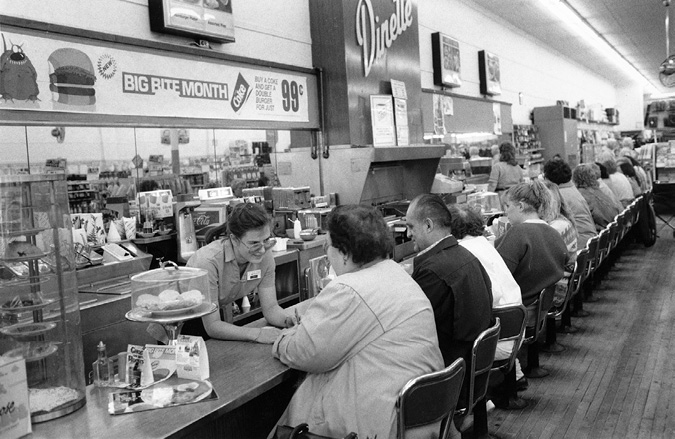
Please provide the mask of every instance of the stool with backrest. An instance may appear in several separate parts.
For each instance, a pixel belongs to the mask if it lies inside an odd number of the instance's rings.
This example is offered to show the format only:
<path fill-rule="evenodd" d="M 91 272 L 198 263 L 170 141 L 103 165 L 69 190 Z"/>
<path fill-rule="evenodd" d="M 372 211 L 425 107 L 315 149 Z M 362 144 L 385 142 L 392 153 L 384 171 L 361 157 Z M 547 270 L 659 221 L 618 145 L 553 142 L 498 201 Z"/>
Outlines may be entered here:
<path fill-rule="evenodd" d="M 517 399 L 517 394 L 515 368 L 515 363 L 518 352 L 522 344 L 525 335 L 526 321 L 526 308 L 521 304 L 512 304 L 493 308 L 493 317 L 498 318 L 501 326 L 499 338 L 499 343 L 512 343 L 511 351 L 509 357 L 504 359 L 494 359 L 491 370 L 491 380 L 493 374 L 500 372 L 503 374 L 503 385 L 495 390 L 500 394 L 494 394 L 495 398 L 501 398 L 508 406 L 510 398 Z"/>
<path fill-rule="evenodd" d="M 622 243 L 624 240 L 635 223 L 634 220 L 634 216 L 633 209 L 637 209 L 638 204 L 630 209 L 626 209 L 624 212 L 623 232 L 621 237 Z"/>
<path fill-rule="evenodd" d="M 469 368 L 470 380 L 468 406 L 457 411 L 457 415 L 464 417 L 469 417 L 473 412 L 474 416 L 472 435 L 463 432 L 462 437 L 482 437 L 488 434 L 486 402 L 485 397 L 487 393 L 490 372 L 492 368 L 496 348 L 500 333 L 500 319 L 496 317 L 494 325 L 481 332 L 474 342 L 472 350 L 472 362 Z"/>
<path fill-rule="evenodd" d="M 586 248 L 588 252 L 582 283 L 579 293 L 573 298 L 572 305 L 571 317 L 585 317 L 589 315 L 589 313 L 583 309 L 583 300 L 586 295 L 588 290 L 592 288 L 592 277 L 596 255 L 598 248 L 598 236 L 596 235 L 587 242 Z"/>
<path fill-rule="evenodd" d="M 609 232 L 606 228 L 601 230 L 598 236 L 598 249 L 596 257 L 595 264 L 594 277 L 595 287 L 599 286 L 603 279 L 606 271 L 603 265 L 608 254 L 609 244 Z M 589 300 L 592 296 L 592 291 L 591 294 L 586 297 L 587 301 L 593 301 Z"/>
<path fill-rule="evenodd" d="M 527 366 L 523 369 L 523 373 L 529 378 L 540 378 L 549 375 L 548 371 L 540 367 L 539 360 L 539 351 L 537 341 L 540 335 L 543 334 L 546 326 L 546 318 L 548 311 L 551 307 L 553 302 L 555 290 L 555 284 L 547 287 L 542 290 L 536 302 L 535 323 L 533 327 L 527 327 L 525 337 L 522 344 L 527 347 Z"/>
<path fill-rule="evenodd" d="M 570 295 L 568 302 L 561 316 L 561 324 L 562 332 L 566 332 L 564 328 L 571 326 L 571 302 L 578 297 L 583 283 L 587 274 L 588 266 L 588 261 L 589 251 L 588 247 L 586 247 L 578 252 L 574 271 L 569 279 L 568 288 Z"/>
<path fill-rule="evenodd" d="M 578 310 L 583 310 L 582 299 L 586 299 L 592 295 L 594 281 L 593 277 L 595 270 L 596 272 L 599 247 L 599 235 L 597 235 L 588 240 L 587 245 L 589 251 L 586 274 L 584 282 L 582 286 L 582 294 L 578 295 L 579 299 L 575 302 L 576 308 L 574 312 L 578 314 Z M 582 314 L 588 315 L 588 312 L 582 312 Z M 581 317 L 581 314 L 576 316 Z"/>
<path fill-rule="evenodd" d="M 556 323 L 557 319 L 561 318 L 561 327 L 571 326 L 569 303 L 572 298 L 578 294 L 581 283 L 580 279 L 584 276 L 586 268 L 586 262 L 588 254 L 588 249 L 584 248 L 577 254 L 577 258 L 575 262 L 574 270 L 564 282 L 562 280 L 557 283 L 552 305 L 547 314 L 546 333 L 546 341 L 544 347 L 540 348 L 545 352 L 554 353 L 565 351 L 565 347 L 557 343 L 557 334 Z M 564 294 L 560 293 L 560 288 L 564 288 Z M 565 332 L 563 328 L 562 332 Z"/>
<path fill-rule="evenodd" d="M 623 225 L 618 222 L 616 218 L 606 226 L 609 231 L 609 253 L 606 257 L 606 263 L 607 269 L 609 272 L 616 262 L 619 256 L 620 256 L 619 245 L 623 231 L 622 232 Z"/>
<path fill-rule="evenodd" d="M 443 370 L 426 374 L 410 380 L 399 393 L 396 405 L 397 410 L 398 438 L 432 438 L 449 439 L 452 427 L 452 421 L 462 386 L 465 370 L 465 359 L 459 358 Z"/>

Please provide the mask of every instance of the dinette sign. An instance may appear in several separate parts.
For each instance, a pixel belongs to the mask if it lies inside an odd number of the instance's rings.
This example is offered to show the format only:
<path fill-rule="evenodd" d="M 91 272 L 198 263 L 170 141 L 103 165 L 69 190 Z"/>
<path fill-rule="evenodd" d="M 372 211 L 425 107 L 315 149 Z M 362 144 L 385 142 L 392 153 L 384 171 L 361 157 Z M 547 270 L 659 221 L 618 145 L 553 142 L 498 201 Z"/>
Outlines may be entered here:
<path fill-rule="evenodd" d="M 395 5 L 395 12 L 387 19 L 381 22 L 379 16 L 375 14 L 371 0 L 358 0 L 356 14 L 356 36 L 358 45 L 362 47 L 363 58 L 364 76 L 368 76 L 374 64 L 386 54 L 387 49 L 391 47 L 394 42 L 413 22 L 413 7 L 412 0 L 391 0 Z"/>

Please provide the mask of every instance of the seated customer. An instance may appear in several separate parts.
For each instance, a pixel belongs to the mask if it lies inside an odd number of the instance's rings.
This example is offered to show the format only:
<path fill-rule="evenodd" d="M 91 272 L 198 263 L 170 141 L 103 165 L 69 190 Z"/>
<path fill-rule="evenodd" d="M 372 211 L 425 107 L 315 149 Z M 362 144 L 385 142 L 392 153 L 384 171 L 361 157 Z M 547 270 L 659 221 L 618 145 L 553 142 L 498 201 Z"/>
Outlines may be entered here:
<path fill-rule="evenodd" d="M 492 286 L 493 307 L 522 303 L 520 288 L 503 260 L 492 244 L 484 236 L 485 227 L 480 213 L 465 204 L 447 206 L 451 216 L 451 226 L 452 234 L 458 241 L 459 245 L 470 251 L 480 262 L 490 278 Z"/>
<path fill-rule="evenodd" d="M 634 166 L 630 163 L 627 157 L 617 159 L 617 164 L 621 172 L 625 175 L 629 182 L 631 186 L 633 193 L 634 197 L 638 197 L 642 194 L 641 181 L 635 170 Z"/>
<path fill-rule="evenodd" d="M 609 181 L 609 175 L 604 165 L 600 163 L 596 162 L 591 164 L 592 167 L 595 172 L 596 178 L 598 185 L 599 189 L 612 201 L 612 203 L 617 209 L 621 210 L 623 209 L 623 205 L 620 201 L 616 195 L 610 188 L 607 184 L 607 181 Z"/>
<path fill-rule="evenodd" d="M 507 208 L 506 214 L 511 226 L 506 233 L 496 240 L 495 246 L 520 287 L 523 303 L 527 307 L 535 302 L 544 288 L 553 284 L 562 277 L 568 258 L 567 247 L 560 234 L 542 219 L 540 212 L 544 215 L 549 211 L 551 200 L 550 192 L 540 180 L 536 179 L 529 183 L 522 183 L 509 190 L 506 197 Z M 534 308 L 527 310 L 533 312 Z"/>
<path fill-rule="evenodd" d="M 506 195 L 506 214 L 511 226 L 504 235 L 496 240 L 495 245 L 497 250 L 503 258 L 521 289 L 523 303 L 527 309 L 527 326 L 531 327 L 535 326 L 536 302 L 543 289 L 554 284 L 562 278 L 568 258 L 567 246 L 558 232 L 544 221 L 550 209 L 551 193 L 538 178 L 529 183 L 522 183 L 510 189 Z M 526 376 L 532 377 L 532 364 L 528 364 L 524 371 Z M 528 358 L 537 358 L 537 350 L 529 352 Z M 536 349 L 536 342 L 528 348 Z"/>
<path fill-rule="evenodd" d="M 471 252 L 482 264 L 489 276 L 492 285 L 493 307 L 497 307 L 522 303 L 520 288 L 500 255 L 493 246 L 483 235 L 485 227 L 480 213 L 466 205 L 458 205 L 454 204 L 448 206 L 452 218 L 451 225 L 453 236 L 459 240 L 459 244 Z M 508 382 L 513 385 L 499 389 L 492 398 L 498 406 L 510 405 L 514 408 L 524 408 L 528 402 L 517 397 L 517 391 L 514 380 L 522 378 L 524 383 L 523 375 L 520 369 L 520 364 L 516 360 L 514 375 Z M 501 341 L 496 345 L 495 360 L 503 360 L 510 357 L 513 347 L 513 341 Z M 498 400 L 502 396 L 502 401 Z"/>
<path fill-rule="evenodd" d="M 273 347 L 273 355 L 292 368 L 308 372 L 307 376 L 295 393 L 279 423 L 286 425 L 296 425 L 306 422 L 313 433 L 331 437 L 341 437 L 352 431 L 363 437 L 395 438 L 397 433 L 395 402 L 399 391 L 412 378 L 444 368 L 434 324 L 434 313 L 428 300 L 418 285 L 398 264 L 387 258 L 393 250 L 393 238 L 381 215 L 374 207 L 346 205 L 335 208 L 327 217 L 327 237 L 325 245 L 328 258 L 337 275 L 313 300 L 297 326 L 283 330 Z"/>
<path fill-rule="evenodd" d="M 437 195 L 425 194 L 413 199 L 406 214 L 407 232 L 414 242 L 416 249 L 420 251 L 414 259 L 412 277 L 420 286 L 430 301 L 434 311 L 440 349 L 446 366 L 461 356 L 466 362 L 467 368 L 471 367 L 471 351 L 473 343 L 479 334 L 491 325 L 492 303 L 491 283 L 488 275 L 478 259 L 469 251 L 458 245 L 456 238 L 451 233 L 451 214 L 441 198 Z M 458 407 L 464 407 L 467 401 L 469 381 L 467 373 Z"/>
<path fill-rule="evenodd" d="M 544 166 L 544 175 L 546 179 L 558 185 L 561 194 L 567 206 L 573 215 L 578 236 L 578 247 L 582 248 L 586 245 L 587 241 L 597 234 L 595 225 L 588 204 L 571 181 L 572 171 L 569 165 L 559 157 L 554 157 L 546 162 Z"/>
<path fill-rule="evenodd" d="M 618 171 L 616 160 L 607 160 L 601 163 L 606 168 L 609 178 L 606 183 L 615 194 L 622 204 L 624 208 L 634 200 L 634 194 L 630 183 L 624 174 Z"/>
<path fill-rule="evenodd" d="M 551 204 L 547 220 L 548 224 L 558 232 L 564 241 L 567 248 L 567 263 L 563 278 L 556 283 L 555 295 L 553 304 L 558 307 L 562 305 L 566 297 L 568 288 L 569 280 L 574 270 L 577 257 L 578 245 L 578 237 L 574 219 L 572 214 L 567 207 L 565 202 L 556 184 L 547 180 L 543 181 L 551 194 Z M 576 330 L 569 325 L 563 325 L 561 321 L 560 332 L 572 332 Z M 550 349 L 550 344 L 546 346 Z"/>
<path fill-rule="evenodd" d="M 620 211 L 614 202 L 604 193 L 600 190 L 595 171 L 591 164 L 581 164 L 576 166 L 573 172 L 573 179 L 575 185 L 586 201 L 590 209 L 596 226 L 596 230 L 600 231 L 608 225 Z"/>

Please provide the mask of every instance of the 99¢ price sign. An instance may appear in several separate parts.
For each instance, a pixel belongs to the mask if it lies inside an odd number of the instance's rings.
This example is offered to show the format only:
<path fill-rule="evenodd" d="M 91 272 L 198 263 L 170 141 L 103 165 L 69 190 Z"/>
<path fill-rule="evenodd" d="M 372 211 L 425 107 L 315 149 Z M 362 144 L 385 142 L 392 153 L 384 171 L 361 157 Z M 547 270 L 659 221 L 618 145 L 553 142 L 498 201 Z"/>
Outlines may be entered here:
<path fill-rule="evenodd" d="M 253 86 L 253 101 L 256 114 L 263 119 L 308 120 L 308 104 L 306 79 L 304 77 L 270 73 L 264 75 L 256 74 Z"/>

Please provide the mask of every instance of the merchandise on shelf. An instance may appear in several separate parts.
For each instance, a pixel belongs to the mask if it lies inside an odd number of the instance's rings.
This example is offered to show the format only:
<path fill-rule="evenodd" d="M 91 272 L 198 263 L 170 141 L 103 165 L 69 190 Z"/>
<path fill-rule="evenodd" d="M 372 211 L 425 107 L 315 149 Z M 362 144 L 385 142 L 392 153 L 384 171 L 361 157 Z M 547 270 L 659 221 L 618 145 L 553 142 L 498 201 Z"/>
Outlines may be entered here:
<path fill-rule="evenodd" d="M 514 135 L 514 145 L 516 149 L 518 157 L 518 162 L 522 165 L 529 175 L 529 177 L 534 177 L 540 173 L 541 165 L 544 160 L 541 154 L 543 150 L 539 136 L 537 125 L 513 125 Z"/>

